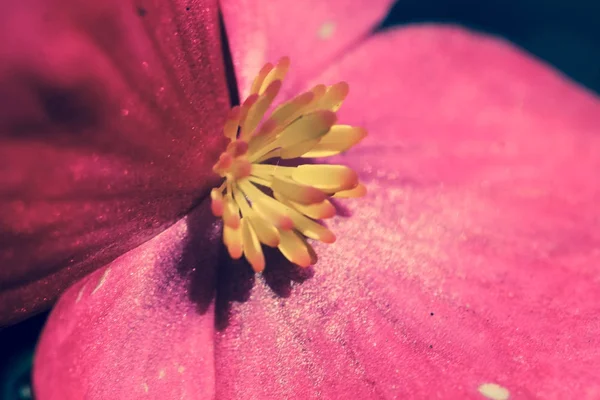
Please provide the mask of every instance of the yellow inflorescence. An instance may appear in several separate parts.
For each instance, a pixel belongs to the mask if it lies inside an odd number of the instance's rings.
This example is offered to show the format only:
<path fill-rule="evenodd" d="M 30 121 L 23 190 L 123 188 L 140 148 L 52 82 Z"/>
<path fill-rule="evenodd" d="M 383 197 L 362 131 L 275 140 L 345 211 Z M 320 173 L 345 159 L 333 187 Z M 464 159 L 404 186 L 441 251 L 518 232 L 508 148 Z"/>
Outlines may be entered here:
<path fill-rule="evenodd" d="M 278 248 L 289 261 L 301 266 L 308 266 L 316 263 L 316 255 L 306 238 L 333 244 L 336 235 L 316 220 L 334 217 L 336 210 L 327 198 L 334 197 L 344 198 L 364 196 L 366 190 L 353 170 L 343 165 L 323 165 L 305 164 L 295 167 L 283 166 L 270 162 L 275 159 L 316 158 L 331 156 L 344 152 L 362 140 L 368 132 L 361 128 L 336 124 L 336 113 L 348 93 L 348 84 L 342 82 L 329 86 L 319 85 L 276 107 L 269 117 L 265 117 L 279 91 L 290 64 L 288 57 L 280 59 L 276 66 L 267 63 L 254 80 L 249 97 L 241 105 L 233 107 L 224 128 L 224 134 L 231 141 L 212 169 L 226 180 L 211 192 L 212 212 L 224 220 L 223 239 L 231 257 L 238 260 L 243 254 L 256 272 L 262 271 L 266 265 L 261 244 Z"/>

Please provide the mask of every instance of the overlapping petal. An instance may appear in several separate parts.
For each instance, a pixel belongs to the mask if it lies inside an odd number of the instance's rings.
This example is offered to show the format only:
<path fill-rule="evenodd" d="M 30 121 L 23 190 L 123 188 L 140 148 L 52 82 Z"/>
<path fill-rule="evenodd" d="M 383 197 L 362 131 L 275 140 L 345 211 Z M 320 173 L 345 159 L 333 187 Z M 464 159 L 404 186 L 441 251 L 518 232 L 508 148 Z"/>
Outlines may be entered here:
<path fill-rule="evenodd" d="M 221 49 L 216 2 L 211 0 L 148 2 L 120 1 L 27 0 L 18 2 L 3 2 L 0 8 L 0 30 L 3 40 L 0 46 L 0 271 L 0 324 L 19 319 L 46 306 L 68 285 L 160 232 L 179 218 L 203 196 L 214 181 L 210 169 L 222 144 L 221 127 L 229 105 Z"/>
<path fill-rule="evenodd" d="M 220 230 L 207 207 L 198 207 L 195 211 L 159 235 L 90 275 L 67 290 L 55 307 L 37 351 L 37 371 L 34 379 L 37 396 L 42 399 L 136 399 L 140 398 L 177 399 L 181 398 L 200 399 L 213 398 L 215 378 L 214 371 L 214 333 L 213 302 L 216 264 L 220 240 Z"/>
<path fill-rule="evenodd" d="M 251 0 L 219 0 L 224 19 L 241 95 L 243 97 L 247 96 L 253 80 L 257 73 L 266 62 L 274 62 L 284 56 L 289 56 L 293 62 L 283 91 L 294 94 L 310 78 L 315 76 L 345 51 L 365 37 L 386 15 L 395 0 L 333 0 L 327 1 L 313 0 L 291 1 Z"/>
<path fill-rule="evenodd" d="M 345 121 L 365 126 L 371 133 L 359 148 L 338 158 L 360 172 L 369 189 L 369 197 L 351 202 L 330 225 L 339 236 L 335 245 L 315 246 L 320 259 L 311 278 L 298 285 L 289 282 L 308 277 L 283 265 L 270 263 L 247 301 L 237 302 L 224 322 L 218 306 L 213 369 L 201 362 L 184 370 L 198 383 L 198 392 L 222 399 L 339 398 L 481 398 L 482 393 L 494 398 L 591 398 L 600 390 L 594 375 L 599 363 L 599 286 L 600 239 L 598 232 L 600 186 L 594 175 L 600 166 L 599 101 L 506 43 L 451 28 L 423 27 L 389 32 L 369 40 L 320 77 L 318 81 L 346 78 L 352 91 L 339 116 Z M 183 222 L 116 263 L 102 284 L 102 271 L 70 290 L 54 310 L 39 349 L 36 366 L 36 387 L 40 398 L 68 398 L 69 388 L 55 382 L 70 383 L 91 398 L 132 398 L 129 387 L 148 388 L 149 399 L 185 390 L 188 380 L 172 384 L 171 392 L 150 392 L 166 367 L 164 378 L 175 372 L 173 365 L 202 338 L 210 344 L 206 315 L 190 310 L 198 301 L 184 300 L 181 267 L 189 266 L 181 246 L 190 240 Z M 170 351 L 156 338 L 163 325 Z M 151 308 L 140 310 L 136 297 L 150 300 Z M 236 280 L 245 270 L 228 270 L 227 279 Z M 210 286 L 191 286 L 210 299 Z M 119 376 L 127 365 L 134 369 L 133 378 Z M 210 271 L 212 255 L 202 264 Z M 140 331 L 148 332 L 149 340 L 141 338 Z"/>
<path fill-rule="evenodd" d="M 335 245 L 315 247 L 320 258 L 313 278 L 293 288 L 289 298 L 274 299 L 268 283 L 276 278 L 261 279 L 248 302 L 234 306 L 229 327 L 217 334 L 216 351 L 217 398 L 418 398 L 504 398 L 593 398 L 598 392 L 600 290 L 599 182 L 596 175 L 600 168 L 599 101 L 508 44 L 455 29 L 426 27 L 394 31 L 372 38 L 315 81 L 326 82 L 344 77 L 350 83 L 351 91 L 339 119 L 367 127 L 370 134 L 359 147 L 337 160 L 359 171 L 370 192 L 366 198 L 349 202 L 346 218 L 335 218 L 329 227 L 339 236 Z"/>

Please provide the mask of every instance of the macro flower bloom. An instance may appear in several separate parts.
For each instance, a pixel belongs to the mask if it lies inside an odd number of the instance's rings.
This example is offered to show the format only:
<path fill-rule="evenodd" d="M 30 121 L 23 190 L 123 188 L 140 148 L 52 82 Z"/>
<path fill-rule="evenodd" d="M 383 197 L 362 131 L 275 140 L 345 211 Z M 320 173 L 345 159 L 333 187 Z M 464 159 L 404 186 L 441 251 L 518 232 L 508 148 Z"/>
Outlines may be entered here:
<path fill-rule="evenodd" d="M 212 216 L 209 193 L 221 183 L 212 168 L 227 145 L 221 133 L 229 110 L 215 3 L 209 1 L 141 3 L 38 1 L 35 8 L 8 3 L 15 22 L 5 29 L 22 30 L 18 45 L 2 44 L 2 76 L 10 76 L 0 90 L 15 100 L 2 111 L 2 228 L 9 237 L 2 248 L 2 314 L 5 319 L 42 306 L 66 284 L 99 267 L 70 287 L 55 306 L 37 350 L 34 381 L 38 399 L 198 398 L 243 399 L 320 398 L 596 398 L 600 389 L 594 372 L 600 364 L 599 284 L 600 148 L 598 99 L 505 42 L 450 27 L 421 26 L 366 35 L 386 12 L 389 1 L 220 1 L 240 94 L 249 94 L 257 71 L 266 63 L 288 55 L 292 62 L 283 99 L 291 98 L 321 83 L 349 82 L 350 92 L 337 116 L 345 124 L 367 128 L 369 134 L 356 149 L 332 157 L 330 163 L 350 166 L 369 190 L 365 198 L 345 201 L 328 225 L 338 238 L 334 244 L 313 243 L 319 260 L 314 269 L 293 267 L 276 252 L 266 252 L 266 269 L 257 277 L 244 262 L 232 262 L 222 248 L 221 223 Z"/>
<path fill-rule="evenodd" d="M 303 158 L 330 157 L 348 150 L 367 135 L 364 129 L 336 123 L 336 111 L 340 108 L 348 92 L 348 83 L 340 82 L 328 87 L 321 84 L 277 106 L 269 117 L 264 114 L 273 104 L 289 68 L 289 58 L 283 57 L 275 67 L 270 63 L 266 64 L 253 82 L 249 96 L 242 105 L 233 107 L 224 128 L 224 134 L 230 142 L 212 169 L 224 179 L 220 187 L 211 190 L 211 206 L 213 214 L 223 219 L 223 240 L 232 259 L 239 259 L 243 254 L 255 272 L 262 272 L 266 266 L 262 245 L 277 247 L 290 262 L 305 267 L 314 264 L 317 258 L 313 248 L 303 237 L 307 237 L 325 243 L 333 243 L 336 235 L 315 220 L 335 217 L 335 208 L 328 198 L 362 197 L 367 191 L 353 170 L 343 165 L 305 164 L 294 166 L 279 165 L 284 160 Z M 275 164 L 266 162 L 275 160 Z"/>

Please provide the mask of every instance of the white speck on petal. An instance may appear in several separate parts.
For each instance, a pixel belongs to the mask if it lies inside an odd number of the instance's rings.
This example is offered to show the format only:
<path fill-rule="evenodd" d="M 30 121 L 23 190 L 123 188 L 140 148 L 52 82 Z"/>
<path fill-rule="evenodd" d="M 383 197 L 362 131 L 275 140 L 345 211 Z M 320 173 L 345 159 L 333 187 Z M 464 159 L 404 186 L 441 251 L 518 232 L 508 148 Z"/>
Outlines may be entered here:
<path fill-rule="evenodd" d="M 185 367 L 181 365 L 178 367 L 178 372 L 181 373 L 183 373 L 185 369 Z"/>
<path fill-rule="evenodd" d="M 78 303 L 81 299 L 85 290 L 86 286 L 85 284 L 84 284 L 79 291 L 75 301 L 75 303 Z"/>
<path fill-rule="evenodd" d="M 328 39 L 332 37 L 335 31 L 336 26 L 334 22 L 329 21 L 324 23 L 323 23 L 319 29 L 318 34 L 319 38 L 324 39 Z"/>
<path fill-rule="evenodd" d="M 149 386 L 144 382 L 143 384 L 142 382 L 142 387 L 145 393 L 148 393 L 149 389 Z"/>
<path fill-rule="evenodd" d="M 481 394 L 487 398 L 493 400 L 505 400 L 509 399 L 510 393 L 507 389 L 497 384 L 493 383 L 485 383 L 480 385 L 478 389 Z"/>
<path fill-rule="evenodd" d="M 158 378 L 161 379 L 165 377 L 166 373 L 164 369 L 163 369 L 159 371 L 159 375 Z"/>
<path fill-rule="evenodd" d="M 102 287 L 105 282 L 108 275 L 110 271 L 110 268 L 107 268 L 101 277 L 93 291 L 91 292 L 91 296 L 92 295 L 96 292 Z"/>

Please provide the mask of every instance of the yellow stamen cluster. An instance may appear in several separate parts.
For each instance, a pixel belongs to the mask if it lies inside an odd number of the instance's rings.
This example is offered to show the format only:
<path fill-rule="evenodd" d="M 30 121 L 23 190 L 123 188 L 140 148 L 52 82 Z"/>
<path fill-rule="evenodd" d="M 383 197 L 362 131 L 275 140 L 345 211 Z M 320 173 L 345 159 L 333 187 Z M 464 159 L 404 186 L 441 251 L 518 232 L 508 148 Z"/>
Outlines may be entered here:
<path fill-rule="evenodd" d="M 226 180 L 211 192 L 212 212 L 224 220 L 223 239 L 231 257 L 238 260 L 243 254 L 256 272 L 262 271 L 266 265 L 261 244 L 278 248 L 288 260 L 300 266 L 308 266 L 316 263 L 316 255 L 306 238 L 333 244 L 336 235 L 316 220 L 334 217 L 336 211 L 328 198 L 360 197 L 366 193 L 365 187 L 359 183 L 356 173 L 346 166 L 305 164 L 296 167 L 282 166 L 272 160 L 303 158 L 318 158 L 336 155 L 349 149 L 363 139 L 367 133 L 361 128 L 336 124 L 336 113 L 348 93 L 348 84 L 342 82 L 329 86 L 319 85 L 276 107 L 269 116 L 265 117 L 279 91 L 290 64 L 287 57 L 282 59 L 274 66 L 269 63 L 263 67 L 254 81 L 249 96 L 242 105 L 233 107 L 224 126 L 224 134 L 231 141 L 212 169 Z"/>

